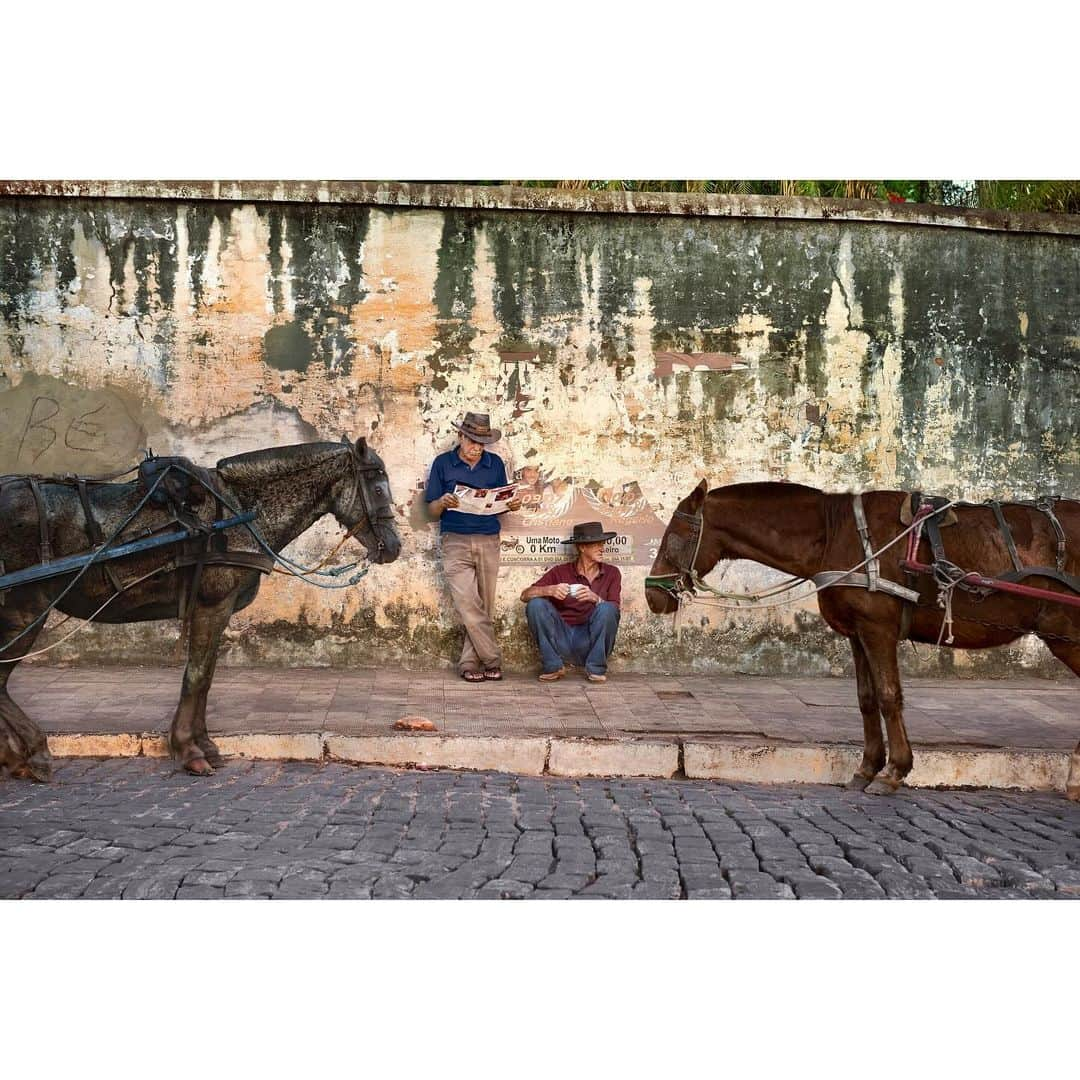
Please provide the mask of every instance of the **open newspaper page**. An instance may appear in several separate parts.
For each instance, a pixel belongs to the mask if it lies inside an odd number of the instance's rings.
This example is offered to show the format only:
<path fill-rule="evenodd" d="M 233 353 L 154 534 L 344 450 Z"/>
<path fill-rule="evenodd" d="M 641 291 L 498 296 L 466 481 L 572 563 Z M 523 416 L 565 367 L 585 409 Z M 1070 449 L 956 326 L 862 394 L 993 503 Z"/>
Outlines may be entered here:
<path fill-rule="evenodd" d="M 514 484 L 495 488 L 480 489 L 458 484 L 453 491 L 460 501 L 459 506 L 455 508 L 458 512 L 487 516 L 500 514 L 506 511 L 510 502 L 514 499 L 518 485 Z"/>

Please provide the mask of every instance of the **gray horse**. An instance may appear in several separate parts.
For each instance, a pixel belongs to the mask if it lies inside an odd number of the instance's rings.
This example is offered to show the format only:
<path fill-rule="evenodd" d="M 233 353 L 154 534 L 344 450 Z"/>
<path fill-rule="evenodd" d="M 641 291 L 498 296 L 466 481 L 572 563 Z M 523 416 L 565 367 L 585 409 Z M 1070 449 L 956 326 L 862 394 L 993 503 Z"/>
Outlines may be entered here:
<path fill-rule="evenodd" d="M 183 617 L 189 646 L 180 699 L 170 730 L 169 745 L 174 758 L 190 773 L 206 776 L 223 760 L 206 727 L 206 703 L 222 636 L 232 614 L 252 603 L 272 560 L 259 541 L 276 554 L 328 512 L 361 541 L 373 562 L 392 563 L 401 551 L 384 463 L 360 438 L 266 449 L 222 459 L 213 470 L 200 470 L 184 459 L 157 459 L 179 463 L 150 494 L 151 483 L 89 483 L 17 476 L 0 478 L 0 574 L 90 550 L 125 524 L 120 540 L 181 524 L 207 524 L 243 511 L 255 511 L 251 529 L 238 524 L 217 536 L 93 564 L 75 580 L 75 573 L 16 586 L 0 594 L 0 768 L 6 766 L 13 776 L 49 780 L 52 759 L 43 733 L 9 696 L 6 683 L 18 661 L 30 652 L 45 620 L 38 618 L 52 602 L 63 613 L 104 622 L 122 623 Z"/>

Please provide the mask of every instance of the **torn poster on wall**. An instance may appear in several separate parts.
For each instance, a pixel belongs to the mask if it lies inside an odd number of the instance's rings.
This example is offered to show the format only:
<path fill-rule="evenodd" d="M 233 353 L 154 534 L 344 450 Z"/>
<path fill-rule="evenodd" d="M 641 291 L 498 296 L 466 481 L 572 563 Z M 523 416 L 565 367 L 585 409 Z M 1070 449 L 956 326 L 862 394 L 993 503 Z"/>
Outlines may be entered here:
<path fill-rule="evenodd" d="M 522 500 L 521 511 L 504 514 L 502 521 L 502 564 L 551 564 L 574 558 L 574 547 L 563 543 L 576 522 L 600 520 L 606 530 L 618 533 L 605 547 L 605 561 L 627 565 L 651 565 L 655 558 L 665 527 L 645 499 L 636 480 L 612 486 L 602 486 L 594 481 L 545 473 L 543 466 L 529 465 L 515 472 L 518 494 Z"/>

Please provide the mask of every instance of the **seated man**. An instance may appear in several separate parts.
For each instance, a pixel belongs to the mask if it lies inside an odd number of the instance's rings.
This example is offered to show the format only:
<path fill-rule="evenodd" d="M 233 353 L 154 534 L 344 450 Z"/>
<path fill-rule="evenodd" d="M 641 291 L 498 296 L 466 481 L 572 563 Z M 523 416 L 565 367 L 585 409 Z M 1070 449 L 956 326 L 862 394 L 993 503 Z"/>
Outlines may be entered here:
<path fill-rule="evenodd" d="M 613 649 L 620 617 L 621 575 L 618 567 L 601 561 L 605 542 L 617 534 L 604 531 L 599 521 L 574 525 L 573 536 L 563 542 L 577 546 L 577 559 L 553 567 L 520 595 L 525 603 L 529 627 L 539 647 L 542 663 L 541 681 L 553 681 L 565 676 L 565 663 L 583 665 L 591 682 L 606 682 L 607 661 Z"/>

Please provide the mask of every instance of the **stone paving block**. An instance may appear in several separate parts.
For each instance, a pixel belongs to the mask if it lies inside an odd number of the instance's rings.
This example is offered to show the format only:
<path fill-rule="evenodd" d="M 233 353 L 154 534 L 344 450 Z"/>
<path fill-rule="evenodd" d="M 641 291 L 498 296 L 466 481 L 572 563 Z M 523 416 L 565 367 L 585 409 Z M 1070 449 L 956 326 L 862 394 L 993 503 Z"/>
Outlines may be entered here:
<path fill-rule="evenodd" d="M 922 879 L 901 869 L 887 869 L 876 875 L 877 882 L 885 891 L 887 896 L 892 899 L 933 899 L 934 893 L 924 884 Z"/>
<path fill-rule="evenodd" d="M 535 884 L 511 879 L 496 879 L 487 883 L 476 891 L 476 899 L 528 899 L 535 891 Z"/>
<path fill-rule="evenodd" d="M 827 900 L 843 898 L 842 890 L 836 883 L 811 872 L 785 875 L 784 880 L 794 891 L 798 899 L 805 900 Z"/>
<path fill-rule="evenodd" d="M 693 887 L 687 886 L 686 893 L 686 900 L 729 900 L 733 896 L 731 887 L 725 882 L 713 884 L 703 887 Z"/>
<path fill-rule="evenodd" d="M 945 861 L 953 870 L 956 876 L 962 885 L 978 888 L 984 888 L 1001 884 L 1001 877 L 998 871 L 988 864 L 968 856 L 947 855 Z"/>
<path fill-rule="evenodd" d="M 1019 861 L 1003 861 L 993 866 L 1001 878 L 1003 885 L 1012 886 L 1031 892 L 1046 891 L 1053 891 L 1055 887 L 1052 880 L 1038 873 Z"/>
<path fill-rule="evenodd" d="M 733 897 L 737 899 L 795 899 L 795 894 L 787 884 L 775 880 L 767 874 L 745 870 L 734 870 L 727 873 Z"/>
<path fill-rule="evenodd" d="M 1053 883 L 1058 893 L 1069 896 L 1080 897 L 1080 867 L 1070 868 L 1053 867 L 1044 871 L 1045 877 Z"/>
<path fill-rule="evenodd" d="M 677 879 L 673 882 L 653 881 L 645 880 L 634 885 L 631 890 L 630 898 L 637 900 L 676 900 L 683 897 L 683 892 L 681 884 Z M 730 897 L 730 888 L 726 892 Z M 718 892 L 724 891 L 718 888 Z"/>

